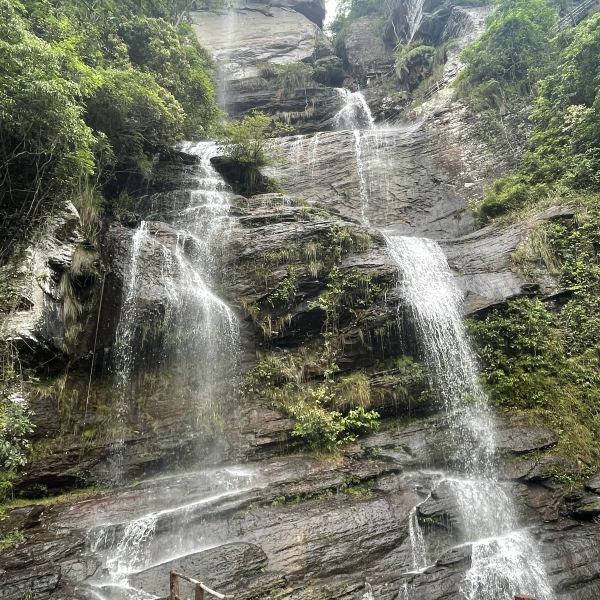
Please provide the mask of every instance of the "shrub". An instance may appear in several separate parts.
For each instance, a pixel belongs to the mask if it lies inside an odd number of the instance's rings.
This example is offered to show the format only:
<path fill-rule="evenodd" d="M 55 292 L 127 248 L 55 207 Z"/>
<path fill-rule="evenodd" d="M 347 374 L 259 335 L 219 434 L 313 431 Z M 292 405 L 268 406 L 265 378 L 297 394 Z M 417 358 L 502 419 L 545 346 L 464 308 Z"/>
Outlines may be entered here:
<path fill-rule="evenodd" d="M 561 436 L 559 450 L 596 469 L 600 464 L 600 452 L 595 441 L 600 434 L 600 354 L 597 349 L 600 338 L 600 263 L 598 249 L 600 245 L 600 198 L 593 196 L 582 203 L 575 218 L 564 218 L 545 225 L 546 242 L 543 254 L 550 253 L 561 283 L 572 295 L 557 314 L 539 300 L 523 298 L 509 302 L 506 307 L 492 310 L 481 320 L 471 324 L 485 379 L 493 401 L 503 407 L 524 412 L 531 417 L 553 426 Z"/>
<path fill-rule="evenodd" d="M 180 105 L 171 93 L 160 86 L 150 74 L 142 73 L 131 68 L 126 70 L 108 69 L 102 72 L 99 84 L 87 101 L 87 121 L 92 128 L 105 134 L 114 152 L 114 162 L 117 168 L 136 172 L 148 177 L 151 167 L 151 154 L 159 148 L 169 146 L 179 139 L 183 131 L 184 113 Z"/>
<path fill-rule="evenodd" d="M 484 222 L 507 213 L 516 211 L 536 205 L 544 198 L 548 197 L 550 191 L 547 185 L 535 185 L 528 181 L 526 177 L 518 173 L 505 176 L 495 181 L 491 188 L 487 190 L 483 200 L 477 207 L 478 216 Z"/>
<path fill-rule="evenodd" d="M 297 89 L 308 87 L 312 80 L 313 72 L 313 67 L 306 63 L 300 62 L 296 62 L 280 66 L 278 70 L 278 81 L 281 88 L 284 93 L 290 93 Z"/>
<path fill-rule="evenodd" d="M 432 66 L 436 51 L 434 47 L 422 44 L 414 46 L 410 44 L 401 44 L 396 47 L 394 54 L 395 62 L 395 69 L 397 74 L 401 79 L 412 69 L 417 66 L 426 70 Z"/>
<path fill-rule="evenodd" d="M 273 126 L 271 118 L 263 113 L 254 112 L 239 120 L 226 124 L 223 128 L 220 141 L 220 149 L 227 158 L 236 161 L 249 164 L 255 167 L 260 167 L 268 165 L 270 161 L 270 157 L 268 153 L 270 133 Z"/>
<path fill-rule="evenodd" d="M 485 32 L 479 39 L 464 50 L 462 56 L 465 66 L 463 77 L 473 86 L 492 79 L 507 82 L 521 82 L 527 87 L 535 80 L 541 68 L 550 63 L 552 46 L 550 40 L 551 29 L 554 22 L 554 12 L 550 4 L 545 0 L 500 0 Z"/>

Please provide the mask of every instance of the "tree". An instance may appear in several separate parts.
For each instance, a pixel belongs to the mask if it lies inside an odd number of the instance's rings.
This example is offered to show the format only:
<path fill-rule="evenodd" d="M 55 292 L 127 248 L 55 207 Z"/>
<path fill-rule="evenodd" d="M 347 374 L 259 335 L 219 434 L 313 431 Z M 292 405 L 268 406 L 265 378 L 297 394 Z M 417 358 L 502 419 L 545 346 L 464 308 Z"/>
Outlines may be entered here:
<path fill-rule="evenodd" d="M 539 86 L 540 91 L 532 113 L 535 129 L 531 141 L 531 151 L 525 156 L 524 169 L 537 181 L 551 181 L 560 179 L 572 186 L 600 189 L 600 60 L 600 12 L 577 26 L 571 41 L 561 53 L 558 67 L 554 73 L 542 81 Z"/>
<path fill-rule="evenodd" d="M 551 56 L 550 32 L 555 18 L 554 12 L 547 0 L 500 0 L 488 27 L 480 39 L 466 48 L 462 56 L 465 63 L 465 69 L 462 78 L 468 81 L 471 86 L 492 80 L 523 83 L 530 88 L 532 82 L 537 79 L 537 73 L 547 64 Z"/>
<path fill-rule="evenodd" d="M 54 194 L 63 194 L 74 188 L 80 178 L 91 174 L 94 169 L 93 145 L 94 137 L 82 118 L 81 91 L 79 84 L 62 78 L 61 54 L 27 30 L 23 6 L 14 1 L 0 0 L 0 189 L 3 211 L 8 212 L 12 209 L 18 214 L 34 215 L 43 201 Z"/>

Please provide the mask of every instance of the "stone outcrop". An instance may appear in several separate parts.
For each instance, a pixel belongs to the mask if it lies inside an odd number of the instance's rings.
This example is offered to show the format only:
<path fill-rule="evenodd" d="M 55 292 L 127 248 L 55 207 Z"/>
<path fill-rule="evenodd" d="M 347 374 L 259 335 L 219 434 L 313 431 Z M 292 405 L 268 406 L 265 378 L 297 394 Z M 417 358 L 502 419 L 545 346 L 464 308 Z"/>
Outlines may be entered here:
<path fill-rule="evenodd" d="M 69 289 L 75 302 L 83 300 L 94 285 L 94 280 L 82 273 L 77 273 L 78 281 L 70 277 L 73 258 L 78 249 L 86 246 L 87 240 L 81 230 L 79 214 L 71 203 L 66 203 L 52 216 L 48 218 L 43 228 L 25 251 L 19 265 L 9 265 L 5 268 L 12 270 L 12 276 L 17 279 L 17 296 L 15 309 L 0 324 L 0 334 L 3 340 L 11 342 L 20 351 L 21 359 L 36 365 L 44 361 L 50 370 L 59 370 L 64 366 L 70 348 L 66 338 L 66 327 L 64 315 L 65 295 Z M 81 323 L 90 314 L 76 315 Z"/>
<path fill-rule="evenodd" d="M 316 131 L 328 127 L 327 121 L 340 107 L 339 94 L 329 86 L 332 81 L 341 83 L 343 76 L 337 63 L 330 43 L 321 30 L 325 6 L 318 0 L 301 1 L 285 0 L 281 2 L 249 2 L 218 12 L 204 11 L 192 13 L 193 26 L 201 43 L 212 53 L 221 67 L 217 89 L 219 103 L 232 117 L 239 117 L 253 110 L 260 110 L 297 127 L 299 131 Z M 302 62 L 314 66 L 314 79 L 301 84 L 282 83 L 278 74 L 281 67 Z M 316 82 L 321 80 L 325 85 Z"/>
<path fill-rule="evenodd" d="M 364 16 L 349 24 L 339 42 L 337 50 L 344 61 L 346 66 L 353 77 L 363 84 L 367 83 L 369 79 L 388 74 L 393 71 L 394 65 L 393 57 L 388 46 L 382 36 L 380 23 L 373 20 L 371 16 Z"/>
<path fill-rule="evenodd" d="M 137 514 L 157 514 L 157 519 L 144 544 L 150 564 L 139 563 L 125 554 L 118 559 L 135 563 L 132 586 L 163 598 L 167 595 L 169 570 L 174 567 L 218 589 L 246 599 L 265 597 L 296 599 L 327 594 L 329 598 L 359 600 L 370 585 L 378 598 L 392 600 L 406 588 L 418 598 L 462 598 L 459 588 L 470 561 L 470 545 L 460 545 L 460 528 L 447 528 L 454 512 L 454 500 L 440 474 L 418 470 L 418 464 L 428 462 L 422 435 L 436 430 L 432 421 L 430 428 L 415 424 L 393 426 L 346 449 L 336 461 L 302 457 L 273 458 L 231 470 L 212 470 L 142 482 L 119 494 L 100 496 L 69 505 L 13 511 L 5 529 L 26 522 L 26 543 L 3 555 L 3 600 L 19 600 L 24 592 L 35 588 L 37 598 L 91 598 L 93 588 L 116 599 L 129 597 L 128 591 L 111 583 L 98 567 L 104 541 L 124 535 L 125 525 Z M 510 483 L 532 522 L 539 522 L 541 512 L 545 522 L 533 529 L 560 599 L 591 600 L 598 592 L 598 525 L 576 522 L 546 508 L 555 502 L 552 488 L 533 483 Z M 434 493 L 419 509 L 427 541 L 445 549 L 436 563 L 421 573 L 413 572 L 408 520 L 411 507 L 423 501 L 433 486 Z M 539 432 L 526 444 L 517 442 L 514 452 L 540 447 L 552 434 Z M 181 498 L 182 512 L 158 512 L 166 504 L 172 506 L 172 498 Z M 178 546 L 187 548 L 183 558 L 169 558 L 175 538 Z M 238 482 L 227 488 L 219 487 L 222 476 Z M 508 427 L 505 438 L 515 440 L 518 432 Z"/>

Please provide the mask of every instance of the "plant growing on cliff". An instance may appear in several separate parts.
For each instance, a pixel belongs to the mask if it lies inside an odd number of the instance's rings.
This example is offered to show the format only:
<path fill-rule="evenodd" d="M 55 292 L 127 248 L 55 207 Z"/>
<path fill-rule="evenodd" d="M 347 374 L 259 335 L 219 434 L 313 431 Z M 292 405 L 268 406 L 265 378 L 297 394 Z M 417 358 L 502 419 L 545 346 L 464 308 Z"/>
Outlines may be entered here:
<path fill-rule="evenodd" d="M 288 127 L 280 123 L 276 123 L 267 115 L 258 111 L 253 112 L 239 120 L 224 124 L 220 136 L 220 149 L 226 158 L 256 168 L 269 165 L 273 160 L 273 154 L 269 153 L 272 136 L 290 131 Z"/>
<path fill-rule="evenodd" d="M 465 66 L 461 79 L 463 85 L 475 86 L 491 80 L 516 83 L 525 86 L 525 91 L 530 93 L 532 84 L 552 58 L 551 31 L 555 18 L 555 13 L 550 3 L 545 0 L 500 0 L 486 30 L 480 38 L 464 50 L 462 56 Z"/>
<path fill-rule="evenodd" d="M 361 407 L 350 410 L 346 416 L 337 411 L 325 408 L 333 403 L 333 395 L 327 383 L 309 389 L 305 395 L 296 396 L 291 402 L 286 402 L 284 408 L 295 420 L 292 436 L 299 439 L 300 443 L 314 450 L 333 451 L 342 444 L 356 440 L 358 436 L 375 430 L 379 427 L 379 414 L 375 411 L 368 411 Z"/>
<path fill-rule="evenodd" d="M 559 450 L 591 467 L 599 467 L 600 452 L 596 441 L 600 435 L 600 293 L 600 196 L 581 205 L 575 218 L 567 217 L 545 225 L 546 240 L 543 254 L 530 260 L 544 260 L 543 256 L 552 253 L 551 259 L 561 283 L 569 293 L 568 301 L 556 312 L 539 300 L 524 298 L 509 302 L 505 308 L 492 310 L 482 320 L 474 322 L 471 326 L 483 367 L 483 373 L 493 400 L 503 407 L 521 411 L 533 418 L 553 426 L 561 437 Z"/>
<path fill-rule="evenodd" d="M 297 89 L 306 89 L 312 80 L 313 74 L 313 67 L 309 64 L 302 62 L 296 62 L 280 66 L 278 70 L 278 83 L 281 89 L 284 94 L 290 93 Z"/>
<path fill-rule="evenodd" d="M 477 118 L 476 130 L 490 144 L 499 148 L 512 160 L 517 160 L 525 144 L 529 128 L 529 104 L 536 88 L 536 82 L 551 70 L 556 52 L 552 29 L 555 19 L 555 11 L 548 0 L 500 0 L 485 31 L 479 39 L 465 49 L 461 56 L 466 66 L 455 81 L 459 95 L 471 106 Z"/>
<path fill-rule="evenodd" d="M 0 552 L 17 544 L 21 543 L 26 539 L 22 531 L 17 529 L 15 529 L 10 531 L 3 535 L 0 535 Z M 26 594 L 20 598 L 28 600 L 30 598 L 33 600 L 33 594 Z"/>
<path fill-rule="evenodd" d="M 294 353 L 269 353 L 245 376 L 244 386 L 246 393 L 264 397 L 296 420 L 291 434 L 302 445 L 314 450 L 333 451 L 342 444 L 354 440 L 360 435 L 377 429 L 379 422 L 379 413 L 367 409 L 368 400 L 364 398 L 365 386 L 368 391 L 368 379 L 363 374 L 358 381 L 349 376 L 342 378 L 338 384 L 333 377 L 338 370 L 319 347 L 311 350 L 304 348 Z"/>
<path fill-rule="evenodd" d="M 166 2 L 138 3 L 101 1 L 90 5 L 72 0 L 63 2 L 0 0 L 0 181 L 2 238 L 21 235 L 47 206 L 78 195 L 82 185 L 90 185 L 109 197 L 130 179 L 148 175 L 153 155 L 179 140 L 184 133 L 190 136 L 203 134 L 216 115 L 211 78 L 211 64 L 188 25 L 182 22 L 181 15 L 187 8 Z"/>
<path fill-rule="evenodd" d="M 559 47 L 556 71 L 538 82 L 536 88 L 537 93 L 531 113 L 533 131 L 526 151 L 517 171 L 502 178 L 493 185 L 477 208 L 482 221 L 545 203 L 550 197 L 555 203 L 574 202 L 585 195 L 578 190 L 600 190 L 600 127 L 600 69 L 598 58 L 600 51 L 600 13 L 596 13 L 555 42 Z"/>
<path fill-rule="evenodd" d="M 436 52 L 434 47 L 422 44 L 418 45 L 406 44 L 399 44 L 394 51 L 395 67 L 396 73 L 401 80 L 408 73 L 410 69 L 417 67 L 427 72 L 431 68 Z"/>

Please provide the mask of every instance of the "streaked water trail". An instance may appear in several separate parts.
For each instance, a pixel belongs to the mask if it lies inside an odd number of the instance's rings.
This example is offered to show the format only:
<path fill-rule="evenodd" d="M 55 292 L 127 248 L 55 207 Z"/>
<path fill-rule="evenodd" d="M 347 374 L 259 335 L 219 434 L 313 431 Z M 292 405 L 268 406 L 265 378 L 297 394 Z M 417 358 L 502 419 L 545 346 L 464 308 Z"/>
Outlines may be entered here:
<path fill-rule="evenodd" d="M 462 294 L 456 285 L 441 248 L 433 240 L 385 235 L 391 256 L 398 266 L 399 285 L 412 317 L 423 357 L 429 368 L 431 386 L 443 402 L 452 449 L 447 457 L 448 469 L 465 475 L 444 478 L 454 497 L 460 514 L 464 541 L 472 543 L 472 562 L 460 590 L 468 600 L 513 600 L 516 593 L 529 594 L 539 600 L 550 600 L 553 596 L 533 539 L 527 530 L 520 529 L 518 516 L 511 497 L 497 479 L 495 459 L 495 422 L 484 391 L 479 383 L 477 365 L 469 345 L 461 314 Z"/>

